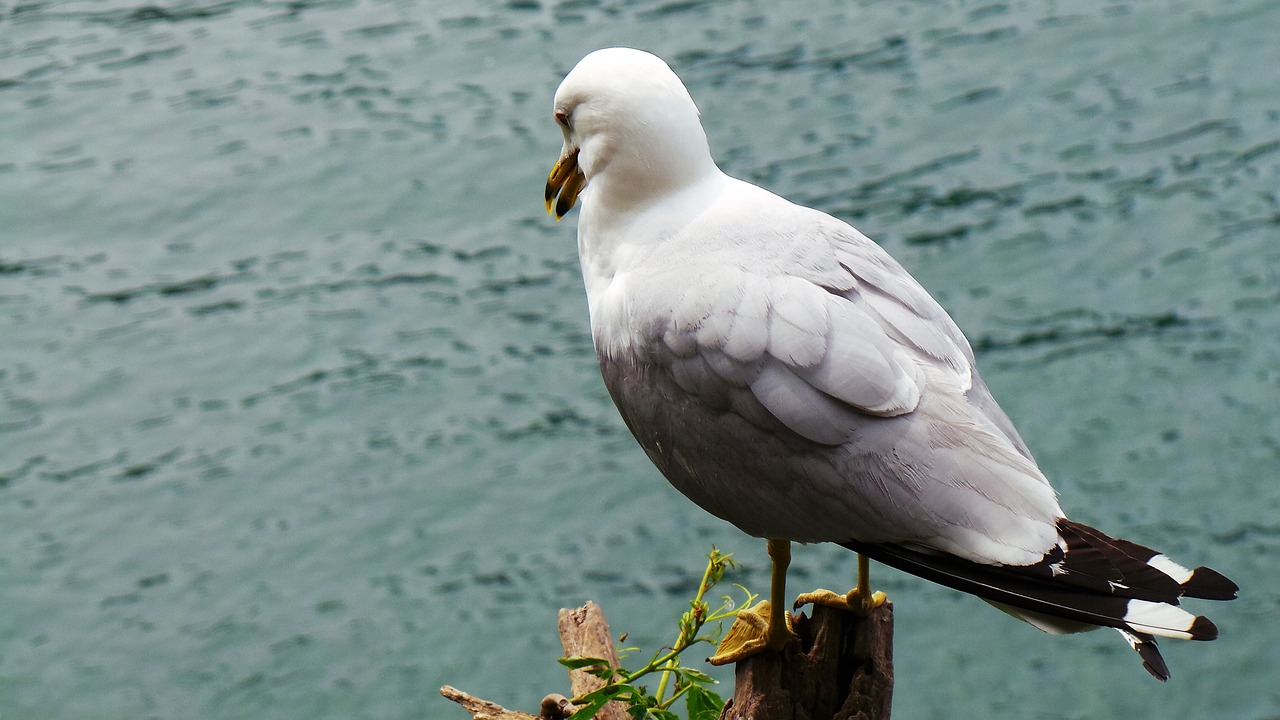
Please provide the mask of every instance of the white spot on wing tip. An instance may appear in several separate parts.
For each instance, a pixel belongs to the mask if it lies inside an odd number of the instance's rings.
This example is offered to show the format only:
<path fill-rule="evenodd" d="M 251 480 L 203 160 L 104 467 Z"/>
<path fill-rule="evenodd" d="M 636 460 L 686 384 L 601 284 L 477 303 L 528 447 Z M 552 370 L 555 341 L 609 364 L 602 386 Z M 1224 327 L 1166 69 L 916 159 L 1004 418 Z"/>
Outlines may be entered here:
<path fill-rule="evenodd" d="M 1174 579 L 1179 585 L 1187 582 L 1191 577 L 1194 572 L 1172 561 L 1166 556 L 1162 554 L 1158 554 L 1148 559 L 1147 564 L 1151 566 Z"/>
<path fill-rule="evenodd" d="M 1125 615 L 1123 619 L 1133 630 L 1159 636 L 1187 640 L 1192 639 L 1191 628 L 1196 620 L 1195 616 L 1175 606 L 1163 603 L 1133 599 L 1128 602 Z"/>

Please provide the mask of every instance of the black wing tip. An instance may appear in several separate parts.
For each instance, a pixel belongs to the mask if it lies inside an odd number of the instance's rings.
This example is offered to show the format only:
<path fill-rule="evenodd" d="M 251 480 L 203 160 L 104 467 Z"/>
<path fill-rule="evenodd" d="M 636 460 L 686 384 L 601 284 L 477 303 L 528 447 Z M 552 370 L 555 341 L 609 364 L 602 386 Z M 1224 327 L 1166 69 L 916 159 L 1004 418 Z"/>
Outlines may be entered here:
<path fill-rule="evenodd" d="M 1140 656 L 1145 670 L 1154 677 L 1162 682 L 1167 682 L 1171 676 L 1170 672 L 1158 648 L 1154 636 L 1146 633 L 1129 630 L 1121 630 L 1121 633 Z"/>
<path fill-rule="evenodd" d="M 1153 602 L 1176 603 L 1185 593 L 1184 589 L 1174 577 L 1151 564 L 1151 559 L 1159 554 L 1155 551 L 1127 540 L 1111 537 L 1100 531 L 1087 525 L 1063 518 L 1058 521 L 1059 533 L 1066 543 L 1066 554 L 1061 564 L 1068 574 L 1078 576 L 1077 582 L 1087 582 L 1086 577 L 1101 585 L 1096 588 L 1104 592 Z"/>
<path fill-rule="evenodd" d="M 1214 640 L 1218 637 L 1219 633 L 1218 629 L 1214 623 L 1206 617 L 1202 616 L 1197 616 L 1187 631 L 1190 635 L 1192 640 L 1203 641 L 1210 641 Z"/>
<path fill-rule="evenodd" d="M 1182 584 L 1184 596 L 1194 598 L 1223 601 L 1236 599 L 1239 588 L 1237 584 L 1213 569 L 1201 566 L 1194 569 L 1191 576 Z"/>
<path fill-rule="evenodd" d="M 1152 559 L 1168 560 L 1164 555 L 1148 547 L 1123 539 L 1110 537 L 1095 528 L 1062 517 L 1058 522 L 1059 531 L 1067 541 L 1068 549 L 1064 562 L 1068 570 L 1072 570 L 1072 560 L 1077 561 L 1077 571 L 1092 574 L 1105 580 L 1120 580 L 1125 587 L 1121 594 L 1145 600 L 1175 604 L 1182 597 L 1221 601 L 1232 600 L 1237 597 L 1239 586 L 1219 572 L 1204 566 L 1195 568 L 1187 578 L 1180 582 L 1169 575 L 1168 571 L 1152 564 Z"/>
<path fill-rule="evenodd" d="M 1154 643 L 1140 643 L 1137 648 L 1143 662 L 1143 666 L 1153 677 L 1162 682 L 1167 682 L 1171 676 L 1170 672 L 1161 655 L 1154 645 Z"/>

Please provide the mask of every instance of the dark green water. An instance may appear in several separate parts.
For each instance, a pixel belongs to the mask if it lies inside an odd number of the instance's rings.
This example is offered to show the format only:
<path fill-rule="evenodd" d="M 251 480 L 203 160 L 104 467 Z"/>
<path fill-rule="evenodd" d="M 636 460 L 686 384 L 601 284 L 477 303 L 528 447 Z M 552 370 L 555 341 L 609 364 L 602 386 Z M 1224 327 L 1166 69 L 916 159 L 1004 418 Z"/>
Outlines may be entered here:
<path fill-rule="evenodd" d="M 1244 586 L 1240 601 L 1205 608 L 1223 630 L 1217 643 L 1164 643 L 1174 680 L 1156 684 L 1114 633 L 1049 638 L 971 599 L 882 568 L 873 575 L 897 603 L 897 718 L 1280 718 L 1280 42 L 1280 2 L 843 3 L 532 1 L 489 3 L 364 0 L 163 2 L 37 0 L 0 3 L 0 718 L 462 718 L 436 691 L 443 682 L 530 711 L 545 692 L 564 690 L 554 612 L 594 598 L 633 644 L 667 643 L 712 542 L 745 562 L 736 579 L 764 590 L 764 545 L 708 517 L 669 488 L 627 436 L 596 375 L 570 219 L 557 225 L 541 212 L 541 187 L 561 141 L 548 113 L 558 80 L 588 50 L 617 43 L 645 47 L 669 59 L 699 102 L 716 156 L 729 171 L 849 220 L 886 246 L 940 298 L 973 340 L 985 376 L 1078 519 L 1223 571 Z M 853 558 L 835 548 L 797 549 L 791 587 L 848 585 Z"/>

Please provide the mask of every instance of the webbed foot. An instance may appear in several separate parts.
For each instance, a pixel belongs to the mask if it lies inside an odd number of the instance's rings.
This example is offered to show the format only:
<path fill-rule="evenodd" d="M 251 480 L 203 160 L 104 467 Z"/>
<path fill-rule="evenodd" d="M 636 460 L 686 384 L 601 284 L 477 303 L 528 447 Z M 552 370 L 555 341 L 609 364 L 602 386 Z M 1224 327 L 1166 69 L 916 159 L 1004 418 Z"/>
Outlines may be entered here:
<path fill-rule="evenodd" d="M 763 600 L 750 608 L 740 611 L 731 627 L 726 633 L 715 653 L 708 661 L 713 665 L 723 665 L 733 663 L 767 650 L 780 651 L 793 638 L 789 613 L 781 612 L 775 615 L 772 604 L 767 600 Z"/>
<path fill-rule="evenodd" d="M 864 593 L 860 588 L 856 587 L 842 595 L 826 589 L 820 589 L 799 595 L 795 602 L 796 609 L 806 604 L 823 605 L 846 610 L 865 617 L 873 610 L 881 606 L 887 601 L 887 597 L 883 592 L 877 591 L 870 593 Z"/>

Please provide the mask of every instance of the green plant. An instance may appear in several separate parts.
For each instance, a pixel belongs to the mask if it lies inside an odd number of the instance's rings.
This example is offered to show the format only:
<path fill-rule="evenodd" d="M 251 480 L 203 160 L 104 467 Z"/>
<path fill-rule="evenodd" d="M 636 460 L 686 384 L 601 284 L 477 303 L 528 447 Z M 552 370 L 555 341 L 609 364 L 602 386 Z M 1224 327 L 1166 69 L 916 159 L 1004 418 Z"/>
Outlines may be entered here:
<path fill-rule="evenodd" d="M 735 583 L 746 599 L 739 608 L 728 595 L 722 596 L 720 605 L 713 611 L 703 597 L 723 578 L 725 571 L 734 566 L 730 553 L 722 553 L 713 546 L 697 593 L 679 620 L 679 635 L 674 643 L 657 651 L 644 666 L 632 671 L 622 667 L 611 667 L 607 659 L 581 656 L 560 658 L 559 662 L 569 668 L 583 670 L 604 680 L 605 686 L 571 700 L 578 708 L 567 720 L 590 720 L 608 701 L 624 702 L 630 715 L 637 720 L 680 720 L 670 707 L 684 697 L 688 720 L 716 720 L 725 702 L 708 686 L 718 683 L 712 677 L 697 669 L 680 665 L 680 656 L 683 651 L 698 643 L 718 644 L 722 631 L 722 620 L 735 616 L 738 610 L 750 607 L 759 597 Z M 657 689 L 652 694 L 636 681 L 654 674 L 659 674 Z M 673 683 L 673 694 L 666 698 L 667 687 Z M 703 628 L 713 623 L 714 627 L 702 634 Z M 626 648 L 626 654 L 639 648 Z"/>

